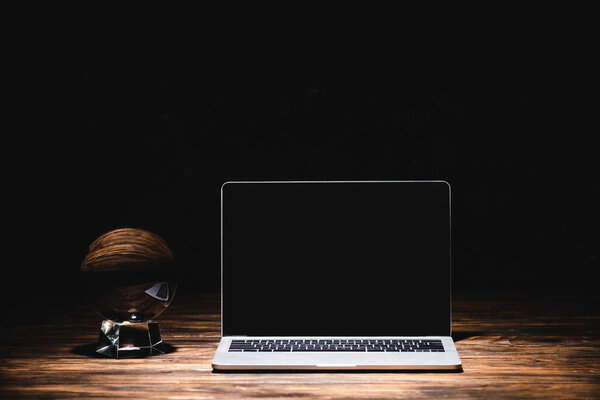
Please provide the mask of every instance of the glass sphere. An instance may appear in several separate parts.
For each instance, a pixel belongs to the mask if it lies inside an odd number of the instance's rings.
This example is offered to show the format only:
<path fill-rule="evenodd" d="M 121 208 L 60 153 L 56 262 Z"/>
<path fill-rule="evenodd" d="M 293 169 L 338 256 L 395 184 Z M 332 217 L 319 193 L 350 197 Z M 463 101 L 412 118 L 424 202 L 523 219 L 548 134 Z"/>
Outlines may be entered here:
<path fill-rule="evenodd" d="M 101 236 L 92 243 L 80 267 L 89 303 L 106 319 L 118 322 L 145 322 L 156 317 L 166 309 L 173 299 L 177 288 L 175 264 L 172 253 L 165 241 L 154 233 L 139 229 L 124 228 L 111 231 Z"/>

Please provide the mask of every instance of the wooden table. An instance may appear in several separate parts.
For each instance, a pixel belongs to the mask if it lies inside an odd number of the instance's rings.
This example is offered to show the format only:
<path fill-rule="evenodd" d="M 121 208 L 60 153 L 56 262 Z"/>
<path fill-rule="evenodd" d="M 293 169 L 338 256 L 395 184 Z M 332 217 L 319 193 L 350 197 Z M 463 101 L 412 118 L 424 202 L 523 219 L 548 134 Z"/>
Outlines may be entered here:
<path fill-rule="evenodd" d="M 321 398 L 398 398 L 402 397 L 467 398 L 600 398 L 600 298 L 586 299 L 576 296 L 560 297 L 486 293 L 456 295 L 454 301 L 454 338 L 463 363 L 463 371 L 450 373 L 428 372 L 342 372 L 224 373 L 211 371 L 211 360 L 220 338 L 219 298 L 215 295 L 182 295 L 176 298 L 170 309 L 159 318 L 163 339 L 170 345 L 168 354 L 144 359 L 108 359 L 96 355 L 93 351 L 101 319 L 83 303 L 70 299 L 75 303 L 42 307 L 43 314 L 35 311 L 39 307 L 24 308 L 15 322 L 5 321 L 0 328 L 0 398 L 129 398 L 158 399 L 288 397 Z"/>

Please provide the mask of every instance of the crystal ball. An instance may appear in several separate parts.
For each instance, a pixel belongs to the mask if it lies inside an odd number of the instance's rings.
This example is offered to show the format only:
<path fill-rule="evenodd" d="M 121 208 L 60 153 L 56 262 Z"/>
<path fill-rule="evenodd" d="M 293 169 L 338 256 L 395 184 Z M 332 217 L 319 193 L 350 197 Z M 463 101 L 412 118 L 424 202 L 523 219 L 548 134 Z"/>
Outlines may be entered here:
<path fill-rule="evenodd" d="M 114 230 L 104 234 L 95 240 L 89 247 L 89 251 L 82 262 L 80 269 L 89 304 L 106 319 L 118 322 L 145 322 L 156 317 L 166 309 L 173 299 L 177 288 L 177 275 L 173 254 L 164 240 L 154 233 L 142 229 L 125 228 Z"/>

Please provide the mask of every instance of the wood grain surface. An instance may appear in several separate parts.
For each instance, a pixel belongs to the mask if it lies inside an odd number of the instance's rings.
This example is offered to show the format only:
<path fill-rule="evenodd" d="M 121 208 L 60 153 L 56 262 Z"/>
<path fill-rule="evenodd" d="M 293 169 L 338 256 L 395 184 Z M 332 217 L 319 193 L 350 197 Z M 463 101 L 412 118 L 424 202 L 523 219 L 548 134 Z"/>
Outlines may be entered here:
<path fill-rule="evenodd" d="M 236 373 L 211 371 L 211 360 L 220 338 L 220 307 L 217 295 L 183 295 L 176 298 L 170 309 L 158 319 L 168 349 L 167 354 L 145 359 L 109 359 L 98 356 L 93 351 L 101 319 L 85 304 L 74 299 L 27 310 L 28 315 L 18 315 L 0 325 L 0 398 L 141 398 L 145 399 L 278 398 L 290 397 L 309 398 L 575 398 L 600 398 L 600 300 L 570 296 L 561 297 L 487 293 L 455 296 L 453 314 L 454 338 L 463 363 L 463 372 L 304 372 Z"/>

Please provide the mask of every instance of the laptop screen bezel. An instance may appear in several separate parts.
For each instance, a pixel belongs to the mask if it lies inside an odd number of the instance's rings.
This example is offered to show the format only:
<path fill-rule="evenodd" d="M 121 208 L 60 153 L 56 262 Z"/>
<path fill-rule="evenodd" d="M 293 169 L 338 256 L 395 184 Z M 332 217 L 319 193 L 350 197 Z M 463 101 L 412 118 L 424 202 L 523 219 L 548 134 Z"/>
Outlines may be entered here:
<path fill-rule="evenodd" d="M 232 336 L 246 336 L 241 334 L 229 335 L 225 332 L 224 319 L 224 284 L 223 241 L 224 189 L 226 185 L 239 184 L 337 184 L 335 183 L 350 184 L 356 183 L 363 184 L 382 184 L 397 183 L 401 184 L 420 183 L 433 183 L 438 184 L 442 183 L 448 186 L 448 213 L 449 219 L 448 223 L 449 231 L 449 244 L 448 265 L 449 283 L 448 287 L 449 305 L 449 324 L 447 336 L 451 336 L 452 332 L 452 256 L 452 189 L 450 183 L 445 180 L 358 180 L 354 181 L 342 180 L 321 181 L 309 180 L 301 180 L 297 181 L 226 181 L 221 185 L 220 194 L 220 229 L 220 277 L 221 281 L 220 292 L 221 332 L 221 337 Z M 283 337 L 285 335 L 278 335 L 276 334 L 271 336 Z"/>

